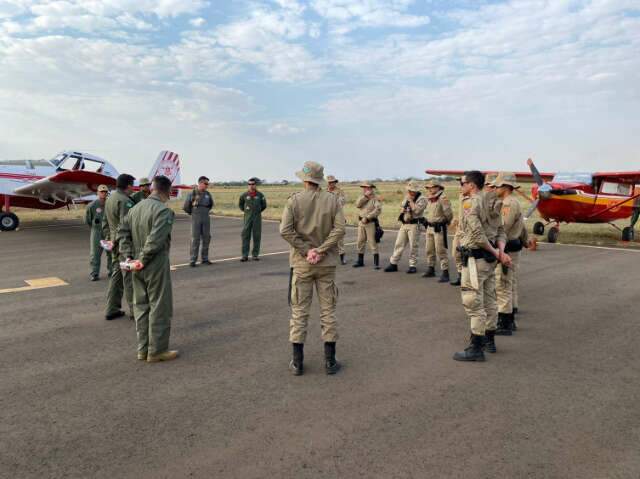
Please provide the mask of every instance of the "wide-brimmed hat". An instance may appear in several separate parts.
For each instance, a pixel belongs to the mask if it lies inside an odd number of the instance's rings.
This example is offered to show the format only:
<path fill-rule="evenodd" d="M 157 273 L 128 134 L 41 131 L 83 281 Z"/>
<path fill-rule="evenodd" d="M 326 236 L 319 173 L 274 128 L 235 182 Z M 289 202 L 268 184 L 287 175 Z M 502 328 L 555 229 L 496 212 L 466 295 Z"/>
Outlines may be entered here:
<path fill-rule="evenodd" d="M 512 172 L 501 172 L 493 182 L 494 187 L 510 186 L 514 189 L 519 189 L 520 185 L 517 184 L 517 180 L 516 175 Z"/>
<path fill-rule="evenodd" d="M 419 192 L 421 188 L 420 184 L 418 182 L 414 181 L 409 181 L 406 186 L 406 190 L 412 192 Z"/>
<path fill-rule="evenodd" d="M 437 187 L 444 188 L 442 180 L 438 178 L 430 178 L 425 184 L 424 186 L 426 189 L 434 187 Z"/>
<path fill-rule="evenodd" d="M 324 176 L 324 167 L 318 163 L 310 161 L 304 163 L 302 171 L 296 172 L 296 176 L 304 182 L 308 182 L 313 183 L 319 185 L 324 185 L 325 181 Z"/>
<path fill-rule="evenodd" d="M 494 182 L 498 175 L 499 174 L 493 173 L 487 173 L 485 176 L 485 186 L 495 186 Z"/>
<path fill-rule="evenodd" d="M 335 176 L 331 175 L 328 175 L 326 179 L 327 183 L 338 183 L 339 181 Z"/>
<path fill-rule="evenodd" d="M 362 188 L 376 188 L 376 186 L 373 182 L 369 181 L 363 181 L 359 186 Z"/>
<path fill-rule="evenodd" d="M 141 186 L 151 185 L 151 181 L 148 178 L 144 177 L 142 178 L 140 178 L 138 182 L 140 187 Z"/>
<path fill-rule="evenodd" d="M 105 185 L 99 185 L 97 189 L 98 192 L 109 192 L 109 190 L 107 186 Z"/>

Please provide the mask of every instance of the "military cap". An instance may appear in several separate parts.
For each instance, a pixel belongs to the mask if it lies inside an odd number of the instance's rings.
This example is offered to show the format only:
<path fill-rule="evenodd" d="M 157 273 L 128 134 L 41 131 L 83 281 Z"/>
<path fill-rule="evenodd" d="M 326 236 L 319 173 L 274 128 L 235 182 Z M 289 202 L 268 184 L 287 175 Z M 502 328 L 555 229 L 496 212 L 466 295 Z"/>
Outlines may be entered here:
<path fill-rule="evenodd" d="M 337 183 L 339 182 L 337 178 L 336 180 L 336 177 L 332 175 L 328 175 L 326 179 L 328 183 Z"/>
<path fill-rule="evenodd" d="M 485 176 L 485 186 L 495 186 L 494 184 L 495 178 L 496 180 L 497 174 L 496 173 L 487 173 Z"/>
<path fill-rule="evenodd" d="M 97 189 L 98 192 L 109 192 L 109 190 L 107 186 L 105 185 L 99 185 Z"/>
<path fill-rule="evenodd" d="M 419 192 L 421 188 L 420 184 L 419 183 L 414 181 L 410 181 L 406 186 L 407 191 L 414 192 Z"/>
<path fill-rule="evenodd" d="M 202 182 L 203 181 L 208 182 L 210 181 L 208 177 L 204 176 L 200 176 L 198 179 L 198 183 Z"/>
<path fill-rule="evenodd" d="M 319 185 L 324 185 L 325 181 L 324 176 L 324 167 L 318 163 L 310 161 L 304 163 L 303 168 L 301 171 L 296 172 L 296 176 L 304 182 L 308 182 L 313 183 Z"/>
<path fill-rule="evenodd" d="M 359 186 L 362 188 L 377 188 L 375 184 L 373 182 L 367 181 L 363 181 Z"/>
<path fill-rule="evenodd" d="M 516 175 L 512 172 L 501 172 L 493 182 L 493 185 L 497 187 L 506 186 L 510 186 L 514 189 L 519 189 L 521 186 L 517 184 L 517 180 Z"/>
<path fill-rule="evenodd" d="M 437 187 L 444 188 L 444 186 L 442 182 L 439 178 L 432 178 L 428 179 L 424 186 L 426 189 L 434 187 Z"/>
<path fill-rule="evenodd" d="M 141 186 L 151 185 L 151 181 L 148 178 L 144 177 L 142 178 L 140 178 L 138 182 L 140 187 Z"/>
<path fill-rule="evenodd" d="M 251 177 L 253 178 L 249 178 L 248 183 L 252 183 L 252 182 L 256 184 L 260 183 L 260 182 L 259 178 L 255 177 Z"/>

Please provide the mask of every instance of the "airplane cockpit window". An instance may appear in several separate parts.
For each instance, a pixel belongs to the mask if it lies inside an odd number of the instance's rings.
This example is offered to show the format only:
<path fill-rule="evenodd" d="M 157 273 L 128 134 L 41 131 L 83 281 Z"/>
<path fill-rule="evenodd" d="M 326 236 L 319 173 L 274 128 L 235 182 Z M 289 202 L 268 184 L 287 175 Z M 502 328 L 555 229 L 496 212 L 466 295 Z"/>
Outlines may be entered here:
<path fill-rule="evenodd" d="M 552 181 L 559 183 L 577 183 L 581 184 L 590 185 L 593 183 L 593 178 L 592 174 L 588 173 L 579 173 L 571 172 L 569 173 L 557 173 L 554 177 Z"/>
<path fill-rule="evenodd" d="M 600 193 L 605 194 L 619 195 L 626 196 L 632 196 L 633 185 L 629 184 L 619 183 L 604 181 L 600 189 Z"/>
<path fill-rule="evenodd" d="M 102 162 L 91 160 L 84 158 L 83 170 L 92 172 L 97 173 L 101 173 L 103 170 L 103 166 L 104 166 Z"/>
<path fill-rule="evenodd" d="M 81 170 L 83 165 L 82 158 L 77 156 L 70 155 L 63 159 L 58 165 L 57 169 L 60 171 L 67 170 L 65 171 Z"/>
<path fill-rule="evenodd" d="M 67 158 L 68 155 L 63 153 L 61 153 L 52 159 L 51 162 L 52 163 L 56 166 L 58 166 L 63 160 Z"/>

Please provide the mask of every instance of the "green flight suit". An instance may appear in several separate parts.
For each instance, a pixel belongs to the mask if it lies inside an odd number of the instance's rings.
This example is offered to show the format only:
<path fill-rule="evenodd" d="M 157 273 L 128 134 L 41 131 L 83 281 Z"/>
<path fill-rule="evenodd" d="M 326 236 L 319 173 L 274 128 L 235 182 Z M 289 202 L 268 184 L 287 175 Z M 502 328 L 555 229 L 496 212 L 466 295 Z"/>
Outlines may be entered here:
<path fill-rule="evenodd" d="M 188 194 L 183 205 L 183 209 L 187 214 L 191 216 L 192 225 L 191 232 L 190 261 L 194 263 L 196 262 L 200 253 L 203 262 L 209 261 L 209 249 L 211 238 L 211 225 L 210 212 L 215 204 L 213 197 L 209 191 L 200 192 L 196 187 L 194 190 Z M 200 252 L 201 239 L 202 245 Z"/>
<path fill-rule="evenodd" d="M 118 233 L 121 254 L 125 257 L 140 260 L 144 266 L 142 270 L 132 272 L 133 284 L 133 302 L 138 342 L 138 352 L 157 355 L 168 351 L 173 308 L 172 289 L 170 273 L 170 260 L 169 256 L 172 230 L 175 214 L 153 193 L 149 198 L 138 205 L 124 218 Z"/>
<path fill-rule="evenodd" d="M 102 253 L 106 252 L 107 258 L 107 267 L 109 276 L 111 276 L 112 268 L 112 257 L 111 252 L 106 251 L 101 247 L 100 242 L 103 238 L 102 230 L 105 204 L 101 203 L 98 198 L 87 206 L 85 214 L 85 223 L 91 228 L 90 243 L 90 276 L 99 277 L 100 271 Z"/>
<path fill-rule="evenodd" d="M 240 196 L 239 201 L 239 207 L 244 213 L 244 224 L 241 235 L 242 239 L 242 257 L 248 257 L 249 255 L 251 238 L 253 237 L 253 242 L 252 257 L 258 257 L 260 253 L 262 221 L 262 213 L 267 207 L 266 199 L 263 193 L 257 191 L 254 197 L 247 191 Z"/>
<path fill-rule="evenodd" d="M 133 201 L 134 205 L 139 203 L 143 200 L 146 199 L 144 192 L 140 190 L 131 195 L 130 199 Z"/>
<path fill-rule="evenodd" d="M 134 205 L 129 196 L 125 193 L 119 190 L 115 190 L 109 197 L 106 202 L 105 209 L 105 215 L 103 219 L 103 237 L 112 241 L 114 246 L 112 252 L 112 272 L 110 279 L 107 295 L 106 315 L 109 316 L 119 311 L 122 306 L 122 297 L 124 293 L 132 314 L 133 295 L 131 273 L 120 270 L 119 262 L 124 259 L 119 252 L 119 247 L 117 235 L 117 231 L 121 222 Z"/>

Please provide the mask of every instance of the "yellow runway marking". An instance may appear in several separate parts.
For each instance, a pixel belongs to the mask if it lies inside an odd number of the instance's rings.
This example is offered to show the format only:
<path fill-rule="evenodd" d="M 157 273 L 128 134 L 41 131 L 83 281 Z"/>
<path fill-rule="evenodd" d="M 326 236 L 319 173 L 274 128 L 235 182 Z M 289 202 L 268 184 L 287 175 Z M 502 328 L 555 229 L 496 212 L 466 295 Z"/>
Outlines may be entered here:
<path fill-rule="evenodd" d="M 28 291 L 40 289 L 50 288 L 69 285 L 68 283 L 56 277 L 50 277 L 48 278 L 42 278 L 27 280 L 25 280 L 28 286 L 26 286 L 15 288 L 1 289 L 0 294 L 7 293 L 11 293 Z"/>

